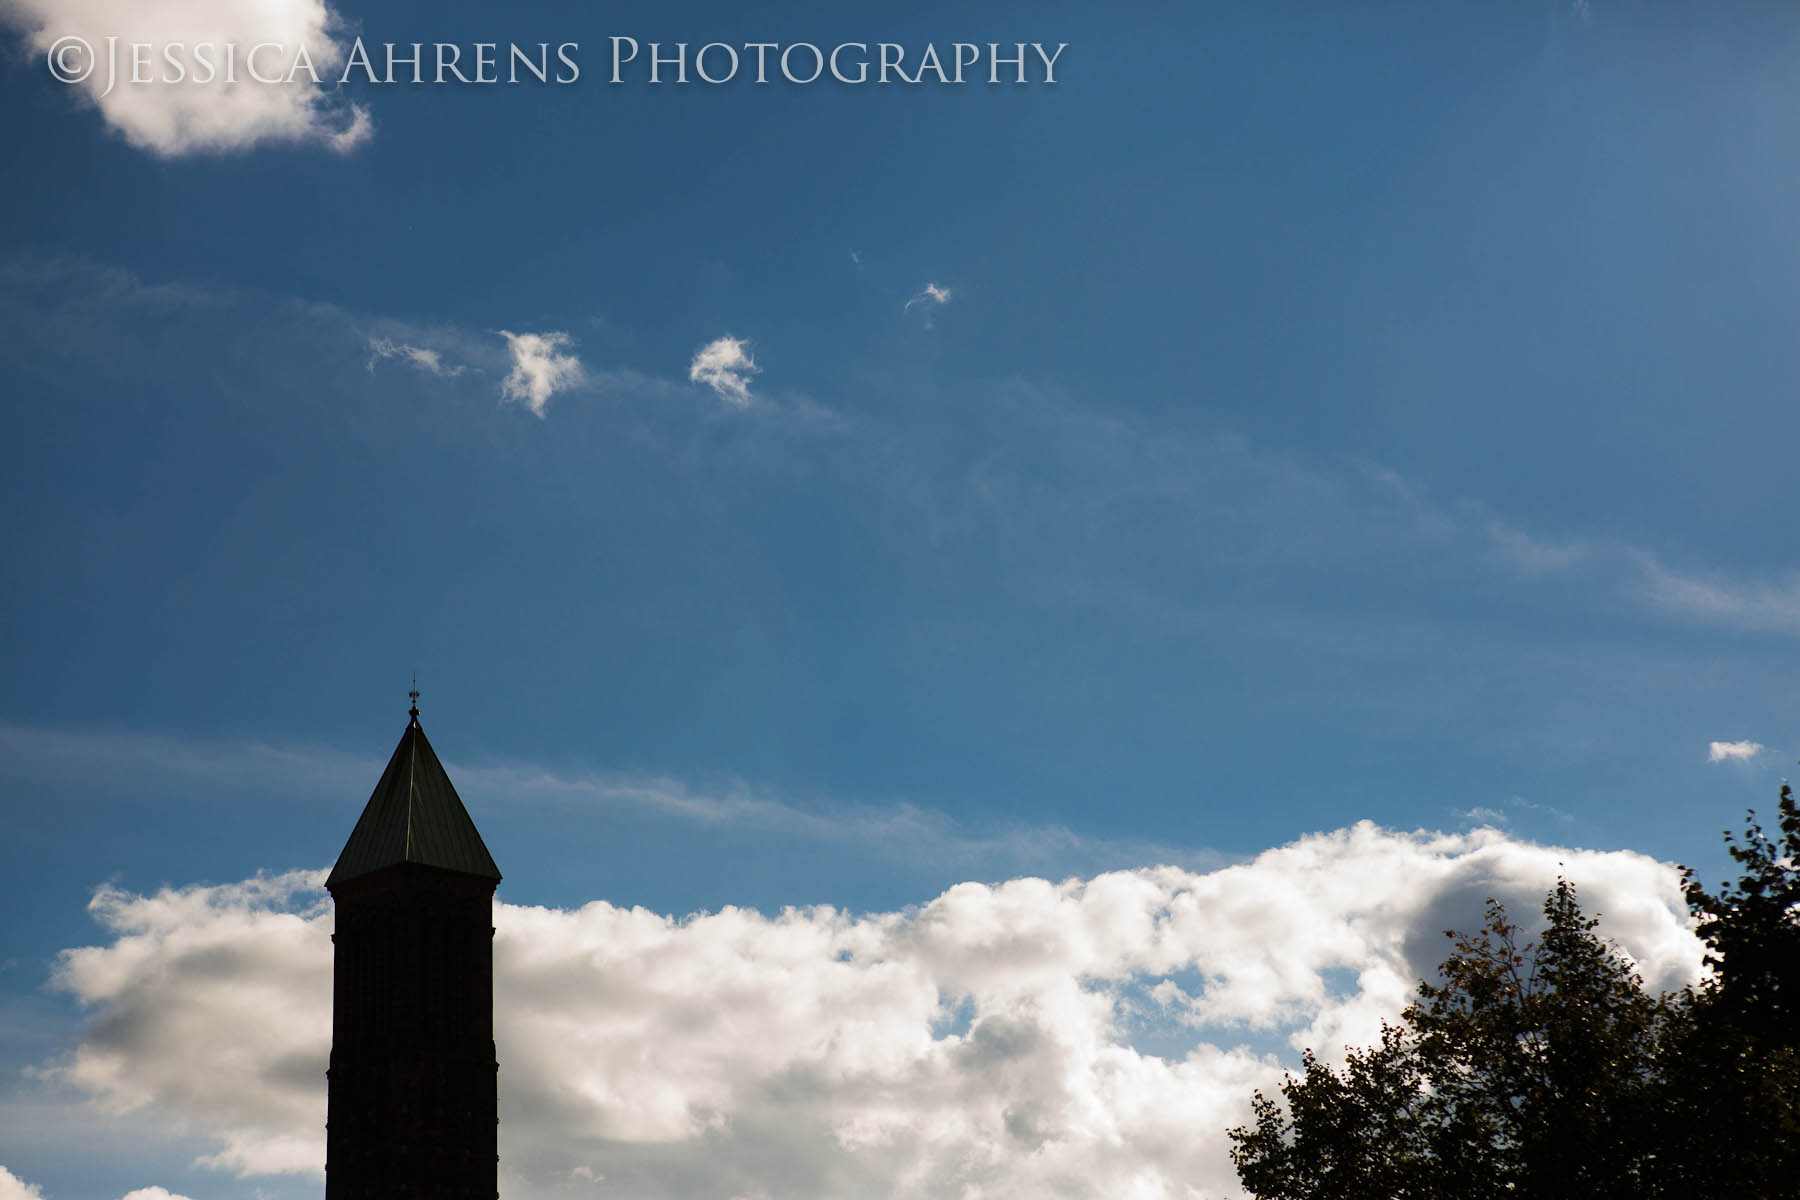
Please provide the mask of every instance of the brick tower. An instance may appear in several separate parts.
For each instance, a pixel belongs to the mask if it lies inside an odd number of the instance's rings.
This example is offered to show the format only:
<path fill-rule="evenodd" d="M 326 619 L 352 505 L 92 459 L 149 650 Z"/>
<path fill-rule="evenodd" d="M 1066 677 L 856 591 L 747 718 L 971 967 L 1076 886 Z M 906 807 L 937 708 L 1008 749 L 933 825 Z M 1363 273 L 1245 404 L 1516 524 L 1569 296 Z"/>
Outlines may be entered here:
<path fill-rule="evenodd" d="M 492 898 L 501 875 L 420 726 L 415 691 L 408 726 L 326 882 L 335 904 L 333 1038 L 330 1062 L 326 1200 L 497 1200 L 497 1064 L 492 1029 Z"/>

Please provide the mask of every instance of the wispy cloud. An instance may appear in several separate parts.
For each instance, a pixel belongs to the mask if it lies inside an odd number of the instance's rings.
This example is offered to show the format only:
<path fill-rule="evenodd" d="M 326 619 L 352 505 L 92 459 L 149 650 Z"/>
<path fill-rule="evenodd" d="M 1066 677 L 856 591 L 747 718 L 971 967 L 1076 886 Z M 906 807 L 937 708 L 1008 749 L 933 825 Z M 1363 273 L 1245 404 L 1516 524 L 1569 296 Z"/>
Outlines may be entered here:
<path fill-rule="evenodd" d="M 1583 571 L 1594 588 L 1623 595 L 1635 609 L 1687 622 L 1752 632 L 1800 635 L 1800 571 L 1789 570 L 1761 578 L 1717 572 L 1676 570 L 1645 546 L 1605 539 L 1574 539 L 1524 530 L 1501 519 L 1486 504 L 1465 498 L 1445 499 L 1431 496 L 1422 487 L 1384 467 L 1364 466 L 1362 473 L 1390 496 L 1423 538 L 1456 540 L 1472 546 L 1485 542 L 1496 559 L 1517 575 L 1528 577 Z"/>
<path fill-rule="evenodd" d="M 464 794 L 517 804 L 588 806 L 598 810 L 632 810 L 693 826 L 754 831 L 857 851 L 882 860 L 942 864 L 977 875 L 1000 876 L 1027 871 L 1058 873 L 1147 861 L 1195 867 L 1217 865 L 1223 857 L 1204 849 L 1163 845 L 1142 839 L 1095 838 L 1057 825 L 970 826 L 935 808 L 910 803 L 860 804 L 826 800 L 808 802 L 743 782 L 698 786 L 666 774 L 555 770 L 527 763 L 471 764 L 452 761 L 448 765 Z M 319 746 L 178 739 L 146 734 L 46 729 L 0 722 L 0 778 L 75 781 L 109 788 L 147 780 L 189 788 L 229 790 L 276 778 L 309 795 L 354 794 L 380 773 L 381 761 Z"/>
<path fill-rule="evenodd" d="M 1763 753 L 1767 748 L 1760 743 L 1750 740 L 1737 741 L 1711 741 L 1708 747 L 1708 761 L 1712 763 L 1731 761 L 1749 761 Z"/>
<path fill-rule="evenodd" d="M 922 289 L 907 300 L 903 306 L 903 311 L 910 311 L 915 305 L 926 305 L 925 323 L 928 328 L 932 325 L 931 309 L 947 304 L 952 298 L 951 289 L 929 281 Z"/>
<path fill-rule="evenodd" d="M 499 334 L 507 341 L 512 361 L 511 369 L 502 382 L 501 393 L 504 400 L 524 404 L 536 417 L 543 418 L 549 401 L 554 394 L 580 385 L 586 378 L 585 368 L 575 355 L 566 351 L 573 343 L 566 332 L 521 333 L 499 330 Z"/>
<path fill-rule="evenodd" d="M 1189 606 L 1184 579 L 1156 577 L 1168 555 L 1117 552 L 1137 540 L 1204 529 L 1210 562 L 1223 569 L 1368 572 L 1377 560 L 1391 564 L 1395 581 L 1446 554 L 1489 580 L 1504 575 L 1534 587 L 1545 605 L 1607 605 L 1609 612 L 1684 624 L 1800 636 L 1800 574 L 1672 566 L 1652 549 L 1560 530 L 1521 527 L 1478 499 L 1440 495 L 1381 466 L 1323 460 L 1238 437 L 1139 427 L 1121 414 L 1075 403 L 1026 382 L 984 391 L 982 412 L 1022 451 L 1008 458 L 983 457 L 971 472 L 937 471 L 948 456 L 864 410 L 851 421 L 821 404 L 753 395 L 757 363 L 744 339 L 726 336 L 694 353 L 686 378 L 735 409 L 751 405 L 795 428 L 854 432 L 871 481 L 897 502 L 918 507 L 933 538 L 992 523 L 1061 589 L 1075 594 L 1100 582 L 1173 611 Z M 434 381 L 456 380 L 472 412 L 478 395 L 469 378 L 492 374 L 506 399 L 543 416 L 554 397 L 578 385 L 649 398 L 687 397 L 691 391 L 677 376 L 649 376 L 625 368 L 590 369 L 561 332 L 505 334 L 390 319 L 280 294 L 180 281 L 148 283 L 129 272 L 66 259 L 0 261 L 0 313 L 14 331 L 11 354 L 26 348 L 46 363 L 118 380 L 203 360 L 255 383 L 254 394 L 328 405 L 346 380 L 337 371 L 396 361 Z"/>
<path fill-rule="evenodd" d="M 747 341 L 727 335 L 708 343 L 697 352 L 690 363 L 689 380 L 710 387 L 720 399 L 733 406 L 741 408 L 749 406 L 753 399 L 749 386 L 749 377 L 761 370 L 749 353 Z"/>
<path fill-rule="evenodd" d="M 242 48 L 269 42 L 282 48 L 279 58 L 266 52 L 258 68 L 265 77 L 289 77 L 301 52 L 323 81 L 348 58 L 342 19 L 321 0 L 267 0 L 251 6 L 232 0 L 164 0 L 151 4 L 122 4 L 112 0 L 8 0 L 0 5 L 0 20 L 22 31 L 34 58 L 41 62 L 63 38 L 81 38 L 102 57 L 97 64 L 76 44 L 64 41 L 58 51 L 62 70 L 77 74 L 85 64 L 93 69 L 76 87 L 97 108 L 104 120 L 134 146 L 161 157 L 241 151 L 266 143 L 313 143 L 344 153 L 367 140 L 374 130 L 367 110 L 299 72 L 291 82 L 260 83 L 247 78 L 248 66 L 237 63 L 237 82 L 227 82 L 222 66 L 207 83 L 196 60 L 184 60 L 183 80 L 164 83 L 165 65 L 158 57 L 155 82 L 114 86 L 105 58 L 108 38 L 157 46 L 235 43 Z"/>
<path fill-rule="evenodd" d="M 917 304 L 924 303 L 940 305 L 948 303 L 952 297 L 952 291 L 935 283 L 927 283 L 921 290 L 906 301 L 903 310 L 908 310 Z"/>
<path fill-rule="evenodd" d="M 1573 822 L 1572 815 L 1553 806 L 1532 801 L 1514 794 L 1506 800 L 1504 808 L 1480 805 L 1458 812 L 1459 817 L 1474 823 L 1499 827 L 1513 825 L 1513 813 L 1540 814 L 1565 824 Z"/>
<path fill-rule="evenodd" d="M 449 366 L 444 363 L 438 350 L 397 342 L 389 338 L 379 337 L 369 339 L 370 357 L 367 364 L 368 370 L 372 373 L 377 362 L 384 359 L 397 358 L 425 373 L 444 378 L 453 378 L 464 373 L 468 368 L 461 364 Z"/>
<path fill-rule="evenodd" d="M 1509 798 L 1508 804 L 1512 807 L 1532 812 L 1541 813 L 1553 818 L 1560 822 L 1569 823 L 1574 820 L 1573 815 L 1566 811 L 1555 806 L 1530 800 L 1522 796 L 1515 795 Z"/>
<path fill-rule="evenodd" d="M 1775 580 L 1747 580 L 1685 574 L 1669 569 L 1656 556 L 1637 550 L 1632 554 L 1652 603 L 1663 610 L 1712 624 L 1758 632 L 1800 634 L 1800 575 L 1791 572 Z"/>
<path fill-rule="evenodd" d="M 504 374 L 510 364 L 510 352 L 492 333 L 350 310 L 337 305 L 259 289 L 180 280 L 152 282 L 129 271 L 65 257 L 22 256 L 0 262 L 0 317 L 16 335 L 13 345 L 30 345 L 34 354 L 75 364 L 102 377 L 128 378 L 203 362 L 254 383 L 250 390 L 263 397 L 300 396 L 315 404 L 347 394 L 346 368 L 366 376 L 386 361 L 403 363 L 409 369 L 444 381 L 471 374 Z"/>
<path fill-rule="evenodd" d="M 579 358 L 569 333 L 497 331 L 355 311 L 333 304 L 257 289 L 188 281 L 148 282 L 134 273 L 78 259 L 24 256 L 0 260 L 0 321 L 15 333 L 11 346 L 109 378 L 130 379 L 148 370 L 170 371 L 175 363 L 228 362 L 233 374 L 256 380 L 255 394 L 267 397 L 292 395 L 314 404 L 330 404 L 358 385 L 341 374 L 345 367 L 366 378 L 394 362 L 423 377 L 453 385 L 471 413 L 484 403 L 474 377 L 498 379 L 503 401 L 520 404 L 542 417 L 553 398 L 578 388 L 649 402 L 687 396 L 690 391 L 677 375 L 647 373 L 625 365 L 594 368 Z"/>
<path fill-rule="evenodd" d="M 1498 552 L 1505 561 L 1527 574 L 1539 574 L 1564 570 L 1585 561 L 1590 555 L 1589 548 L 1580 543 L 1558 543 L 1537 538 L 1496 519 L 1487 521 L 1487 532 Z"/>
<path fill-rule="evenodd" d="M 298 786 L 319 788 L 325 794 L 354 793 L 365 785 L 376 760 L 314 745 L 279 746 L 260 741 L 216 741 L 172 738 L 153 734 L 43 728 L 0 721 L 0 775 L 37 780 L 61 780 L 112 786 L 136 777 L 186 782 L 190 786 L 231 788 L 258 777 L 306 781 Z"/>

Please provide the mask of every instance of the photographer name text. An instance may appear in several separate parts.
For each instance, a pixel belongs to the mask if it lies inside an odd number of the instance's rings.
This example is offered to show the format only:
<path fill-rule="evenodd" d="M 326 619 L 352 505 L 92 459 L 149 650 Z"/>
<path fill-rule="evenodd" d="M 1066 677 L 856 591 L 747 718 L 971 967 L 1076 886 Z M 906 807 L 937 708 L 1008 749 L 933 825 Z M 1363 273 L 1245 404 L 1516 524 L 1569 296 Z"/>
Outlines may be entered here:
<path fill-rule="evenodd" d="M 338 68 L 338 52 L 316 58 L 306 45 L 264 41 L 142 42 L 108 36 L 94 41 L 71 34 L 52 43 L 45 57 L 51 73 L 60 82 L 102 84 L 101 97 L 121 86 L 203 84 L 324 85 L 571 85 L 583 79 L 581 43 L 527 43 L 366 42 L 357 36 Z M 606 79 L 610 85 L 725 85 L 741 78 L 756 83 L 874 85 L 1057 84 L 1057 66 L 1068 44 L 968 42 L 914 46 L 891 42 L 847 42 L 824 46 L 808 42 L 642 42 L 626 35 L 607 38 Z"/>

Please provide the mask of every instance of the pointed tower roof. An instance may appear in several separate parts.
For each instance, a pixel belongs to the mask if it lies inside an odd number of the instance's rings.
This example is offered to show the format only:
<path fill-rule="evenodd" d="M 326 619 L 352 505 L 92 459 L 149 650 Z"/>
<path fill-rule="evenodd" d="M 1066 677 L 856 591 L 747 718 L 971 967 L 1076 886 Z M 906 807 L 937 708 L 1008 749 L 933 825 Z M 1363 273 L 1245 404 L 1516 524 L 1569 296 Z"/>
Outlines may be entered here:
<path fill-rule="evenodd" d="M 420 726 L 415 693 L 408 726 L 327 880 L 327 888 L 400 863 L 422 864 L 498 881 L 502 876 Z"/>

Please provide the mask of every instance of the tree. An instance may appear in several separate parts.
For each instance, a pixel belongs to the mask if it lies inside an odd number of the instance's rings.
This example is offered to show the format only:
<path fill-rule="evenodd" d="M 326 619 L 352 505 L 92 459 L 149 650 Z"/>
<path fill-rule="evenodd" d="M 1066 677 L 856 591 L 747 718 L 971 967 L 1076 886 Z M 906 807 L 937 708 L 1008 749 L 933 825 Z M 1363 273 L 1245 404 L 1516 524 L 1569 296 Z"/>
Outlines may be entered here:
<path fill-rule="evenodd" d="M 1243 1186 L 1262 1200 L 1309 1200 L 1319 1196 L 1348 1200 L 1410 1200 L 1438 1195 L 1427 1187 L 1429 1155 L 1425 1118 L 1426 1095 L 1421 1061 L 1406 1029 L 1384 1025 L 1379 1045 L 1367 1050 L 1349 1050 L 1342 1076 L 1318 1061 L 1310 1050 L 1305 1053 L 1303 1075 L 1286 1079 L 1280 1090 L 1288 1108 L 1257 1091 L 1252 1101 L 1256 1125 L 1231 1129 L 1232 1157 Z"/>
<path fill-rule="evenodd" d="M 1706 962 L 1714 977 L 1702 993 L 1713 1020 L 1727 1020 L 1761 1045 L 1793 1047 L 1800 1038 L 1800 806 L 1786 783 L 1780 789 L 1777 815 L 1780 838 L 1769 839 L 1751 811 L 1742 842 L 1728 831 L 1724 835 L 1730 856 L 1743 868 L 1740 880 L 1711 895 L 1703 888 L 1692 870 L 1683 870 L 1684 894 L 1696 920 L 1696 931 L 1708 947 Z"/>
<path fill-rule="evenodd" d="M 1453 953 L 1377 1046 L 1349 1053 L 1341 1073 L 1306 1055 L 1303 1072 L 1283 1081 L 1280 1099 L 1254 1096 L 1254 1125 L 1229 1131 L 1241 1183 L 1261 1200 L 1443 1200 L 1506 1195 L 1517 1200 L 1702 1196 L 1712 1200 L 1783 1200 L 1796 1194 L 1800 1171 L 1800 803 L 1784 784 L 1773 837 L 1750 814 L 1743 837 L 1724 836 L 1741 876 L 1712 893 L 1690 869 L 1682 874 L 1685 898 L 1706 951 L 1707 980 L 1668 998 L 1650 998 L 1624 958 L 1595 935 L 1596 922 L 1582 915 L 1572 884 L 1561 880 L 1544 901 L 1545 931 L 1535 945 L 1519 946 L 1521 931 L 1491 899 L 1482 930 L 1452 936 Z"/>
<path fill-rule="evenodd" d="M 1664 1084 L 1658 1175 L 1664 1195 L 1708 1195 L 1723 1200 L 1771 1200 L 1792 1195 L 1800 1165 L 1800 806 L 1785 783 L 1778 798 L 1778 838 L 1768 837 L 1751 812 L 1742 841 L 1727 831 L 1724 841 L 1742 876 L 1714 893 L 1706 891 L 1692 870 L 1684 870 L 1684 893 L 1705 946 L 1710 979 L 1678 997 L 1679 1017 L 1665 1043 L 1660 1068 Z"/>
<path fill-rule="evenodd" d="M 1536 945 L 1520 945 L 1521 932 L 1497 901 L 1489 900 L 1484 928 L 1472 934 L 1450 933 L 1454 948 L 1434 983 L 1421 984 L 1417 999 L 1374 1048 L 1350 1052 L 1341 1075 L 1307 1054 L 1303 1073 L 1283 1081 L 1280 1102 L 1257 1093 L 1253 1100 L 1254 1125 L 1229 1131 L 1241 1183 L 1260 1200 L 1428 1200 L 1496 1196 L 1563 1200 L 1648 1195 L 1657 1044 L 1667 1009 L 1646 993 L 1629 963 L 1596 935 L 1569 882 L 1561 879 L 1544 903 L 1545 930 Z"/>

